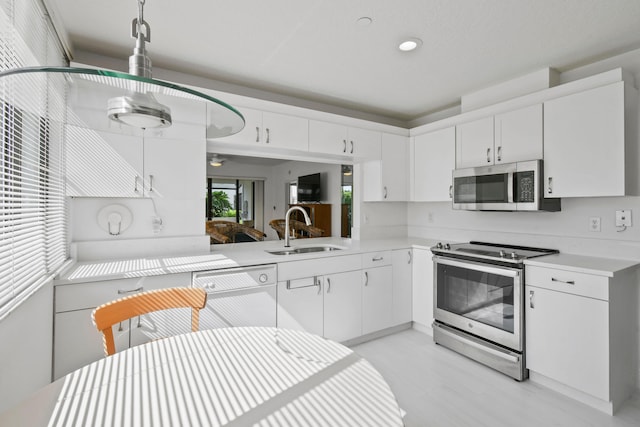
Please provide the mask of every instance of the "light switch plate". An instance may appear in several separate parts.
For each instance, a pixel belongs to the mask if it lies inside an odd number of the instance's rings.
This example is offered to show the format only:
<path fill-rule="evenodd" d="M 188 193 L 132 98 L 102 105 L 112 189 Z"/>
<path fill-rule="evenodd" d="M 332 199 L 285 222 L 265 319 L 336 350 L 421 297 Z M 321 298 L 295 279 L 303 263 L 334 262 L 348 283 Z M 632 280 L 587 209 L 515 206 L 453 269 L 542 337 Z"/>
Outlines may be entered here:
<path fill-rule="evenodd" d="M 631 210 L 617 210 L 616 213 L 616 226 L 619 227 L 625 226 L 626 227 L 630 227 L 632 224 L 631 214 Z"/>

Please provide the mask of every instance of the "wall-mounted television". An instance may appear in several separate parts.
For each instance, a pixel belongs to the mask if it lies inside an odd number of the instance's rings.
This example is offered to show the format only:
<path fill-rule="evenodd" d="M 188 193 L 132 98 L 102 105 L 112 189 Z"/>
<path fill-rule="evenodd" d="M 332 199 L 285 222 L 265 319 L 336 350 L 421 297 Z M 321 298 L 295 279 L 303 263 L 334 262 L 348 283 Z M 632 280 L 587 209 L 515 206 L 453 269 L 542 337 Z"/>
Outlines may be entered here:
<path fill-rule="evenodd" d="M 321 202 L 321 173 L 314 173 L 316 174 L 307 175 L 298 177 L 297 188 L 297 197 L 298 203 L 313 202 Z"/>

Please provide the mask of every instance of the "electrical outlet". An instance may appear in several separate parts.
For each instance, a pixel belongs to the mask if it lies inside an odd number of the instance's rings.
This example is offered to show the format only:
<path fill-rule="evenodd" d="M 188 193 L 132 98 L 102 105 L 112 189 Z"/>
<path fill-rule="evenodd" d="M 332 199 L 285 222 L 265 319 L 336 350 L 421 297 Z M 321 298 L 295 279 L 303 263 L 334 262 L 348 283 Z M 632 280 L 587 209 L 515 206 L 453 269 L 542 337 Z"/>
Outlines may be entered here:
<path fill-rule="evenodd" d="M 427 222 L 429 223 L 433 223 L 434 221 L 434 216 L 433 212 L 428 212 L 427 218 Z"/>
<path fill-rule="evenodd" d="M 617 227 L 629 227 L 632 225 L 631 214 L 631 210 L 617 210 L 616 213 L 616 218 L 615 222 Z"/>
<path fill-rule="evenodd" d="M 590 217 L 589 222 L 589 231 L 594 232 L 600 232 L 601 230 L 601 218 L 599 217 Z"/>

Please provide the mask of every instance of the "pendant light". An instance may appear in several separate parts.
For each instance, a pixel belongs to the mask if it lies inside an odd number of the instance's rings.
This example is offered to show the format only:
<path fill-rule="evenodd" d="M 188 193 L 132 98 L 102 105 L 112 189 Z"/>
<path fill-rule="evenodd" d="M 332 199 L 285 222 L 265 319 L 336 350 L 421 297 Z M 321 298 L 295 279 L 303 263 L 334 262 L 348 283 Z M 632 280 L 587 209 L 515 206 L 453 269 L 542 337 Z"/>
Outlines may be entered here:
<path fill-rule="evenodd" d="M 237 133 L 245 126 L 244 118 L 236 109 L 220 100 L 196 90 L 152 78 L 151 63 L 146 51 L 146 43 L 151 41 L 150 25 L 144 20 L 143 12 L 145 0 L 138 0 L 138 17 L 132 20 L 132 37 L 137 39 L 133 53 L 129 58 L 129 73 L 90 68 L 68 67 L 26 67 L 0 72 L 0 83 L 14 86 L 17 93 L 32 94 L 34 85 L 64 87 L 66 96 L 66 107 L 65 124 L 101 131 L 114 132 L 136 135 L 147 129 L 160 129 L 172 126 L 206 126 L 206 138 L 219 138 Z"/>
<path fill-rule="evenodd" d="M 149 93 L 144 94 L 137 92 L 131 94 L 109 99 L 108 104 L 108 117 L 115 121 L 141 128 L 167 127 L 171 125 L 171 115 L 169 107 L 161 104 Z M 138 17 L 132 20 L 132 38 L 137 39 L 133 54 L 129 58 L 129 74 L 152 79 L 151 66 L 151 61 L 146 52 L 145 43 L 151 41 L 151 33 L 149 24 L 144 19 L 143 12 L 145 0 L 138 0 Z"/>

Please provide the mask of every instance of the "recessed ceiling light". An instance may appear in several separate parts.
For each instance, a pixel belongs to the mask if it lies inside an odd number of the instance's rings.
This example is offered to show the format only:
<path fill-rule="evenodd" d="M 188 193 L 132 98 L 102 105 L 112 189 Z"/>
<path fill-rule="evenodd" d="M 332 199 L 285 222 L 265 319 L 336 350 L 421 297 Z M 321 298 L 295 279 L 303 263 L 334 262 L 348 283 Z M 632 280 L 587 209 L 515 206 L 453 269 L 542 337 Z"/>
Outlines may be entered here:
<path fill-rule="evenodd" d="M 413 51 L 414 50 L 421 46 L 422 42 L 423 41 L 417 38 L 409 38 L 404 40 L 398 45 L 398 49 L 405 52 Z"/>
<path fill-rule="evenodd" d="M 371 24 L 372 22 L 372 18 L 364 16 L 362 17 L 361 17 L 355 22 L 361 27 L 365 27 Z"/>

